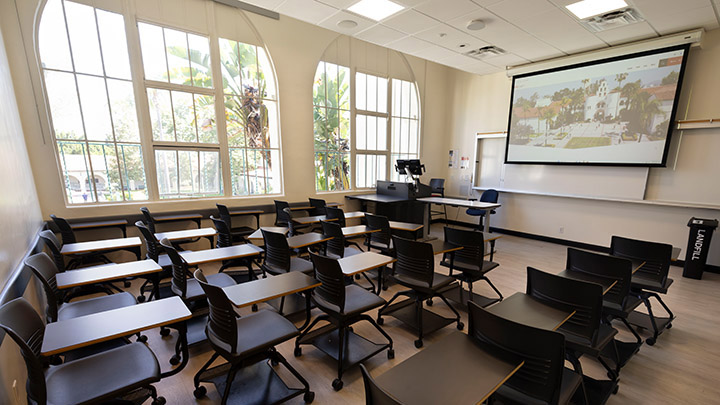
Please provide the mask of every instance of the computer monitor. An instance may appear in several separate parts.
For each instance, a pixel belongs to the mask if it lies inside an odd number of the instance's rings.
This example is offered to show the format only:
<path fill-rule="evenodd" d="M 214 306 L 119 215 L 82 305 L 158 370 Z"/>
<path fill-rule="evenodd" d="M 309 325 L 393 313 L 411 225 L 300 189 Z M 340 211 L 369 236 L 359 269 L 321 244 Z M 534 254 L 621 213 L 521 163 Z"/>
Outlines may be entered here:
<path fill-rule="evenodd" d="M 421 164 L 419 159 L 412 159 L 407 161 L 407 166 L 411 175 L 416 176 L 421 176 L 423 173 L 424 165 Z"/>
<path fill-rule="evenodd" d="M 397 159 L 395 167 L 397 172 L 402 175 L 405 175 L 406 173 L 405 169 L 408 165 L 409 160 L 401 159 Z"/>

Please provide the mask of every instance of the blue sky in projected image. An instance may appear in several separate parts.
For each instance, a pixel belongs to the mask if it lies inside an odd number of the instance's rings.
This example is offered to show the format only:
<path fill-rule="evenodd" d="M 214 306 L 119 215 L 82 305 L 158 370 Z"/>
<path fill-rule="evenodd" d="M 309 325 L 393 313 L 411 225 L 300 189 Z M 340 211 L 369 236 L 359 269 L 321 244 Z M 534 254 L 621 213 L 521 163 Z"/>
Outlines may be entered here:
<path fill-rule="evenodd" d="M 658 68 L 654 68 L 647 70 L 631 72 L 624 72 L 628 74 L 622 85 L 639 80 L 642 82 L 642 88 L 660 86 L 662 78 L 666 76 L 673 71 L 679 71 L 681 64 Z M 570 89 L 583 88 L 583 83 L 579 80 L 565 82 L 539 87 L 530 87 L 521 89 L 515 88 L 514 100 L 523 97 L 529 99 L 534 93 L 538 93 L 539 98 L 546 96 L 552 96 L 555 92 L 566 88 Z M 604 79 L 607 81 L 609 89 L 614 89 L 620 85 L 615 79 L 615 73 L 609 75 L 589 77 L 590 81 L 589 84 Z"/>

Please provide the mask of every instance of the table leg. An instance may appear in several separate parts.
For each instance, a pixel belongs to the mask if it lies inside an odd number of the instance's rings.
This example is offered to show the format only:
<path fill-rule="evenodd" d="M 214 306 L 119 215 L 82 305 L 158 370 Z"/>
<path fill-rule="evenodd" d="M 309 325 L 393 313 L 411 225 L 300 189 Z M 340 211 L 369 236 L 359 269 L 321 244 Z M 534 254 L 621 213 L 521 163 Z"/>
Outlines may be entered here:
<path fill-rule="evenodd" d="M 386 266 L 382 266 L 378 268 L 378 275 L 377 288 L 376 295 L 380 296 L 382 289 L 383 284 L 384 270 Z"/>
<path fill-rule="evenodd" d="M 180 322 L 182 323 L 168 326 L 174 328 L 178 330 L 178 339 L 180 339 L 181 353 L 181 363 L 176 367 L 171 370 L 161 374 L 161 378 L 169 377 L 179 373 L 186 367 L 189 361 L 189 352 L 187 338 L 187 321 Z"/>
<path fill-rule="evenodd" d="M 429 236 L 429 229 L 430 225 L 429 221 L 430 211 L 430 206 L 429 202 L 424 204 L 423 226 L 423 240 L 428 240 Z"/>
<path fill-rule="evenodd" d="M 126 238 L 127 238 L 126 225 L 121 225 L 120 228 L 123 234 L 123 237 Z"/>
<path fill-rule="evenodd" d="M 486 209 L 485 211 L 485 215 L 483 216 L 484 228 L 484 233 L 486 234 L 490 233 L 490 221 L 491 209 Z"/>

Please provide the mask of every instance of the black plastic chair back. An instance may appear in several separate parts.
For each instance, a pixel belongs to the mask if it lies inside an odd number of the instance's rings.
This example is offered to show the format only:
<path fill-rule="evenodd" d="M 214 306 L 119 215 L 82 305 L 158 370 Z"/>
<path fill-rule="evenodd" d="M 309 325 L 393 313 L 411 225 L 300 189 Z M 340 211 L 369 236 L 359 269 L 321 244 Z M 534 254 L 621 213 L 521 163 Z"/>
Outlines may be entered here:
<path fill-rule="evenodd" d="M 393 242 L 396 250 L 397 260 L 394 264 L 394 274 L 397 276 L 402 276 L 413 279 L 422 284 L 426 284 L 429 289 L 432 285 L 434 274 L 434 255 L 433 248 L 431 244 L 411 240 L 395 236 L 393 236 Z"/>
<path fill-rule="evenodd" d="M 40 353 L 43 340 L 45 327 L 41 318 L 29 303 L 23 297 L 12 300 L 0 307 L 0 328 L 19 346 L 27 368 L 28 380 L 26 387 L 29 399 L 38 404 L 47 404 L 47 394 L 43 363 Z"/>
<path fill-rule="evenodd" d="M 40 281 L 46 294 L 47 308 L 46 313 L 48 322 L 55 322 L 58 318 L 58 309 L 64 295 L 58 288 L 56 280 L 57 268 L 54 262 L 45 252 L 41 252 L 27 258 L 24 263 Z"/>
<path fill-rule="evenodd" d="M 664 285 L 667 279 L 672 256 L 672 245 L 647 241 L 633 239 L 617 236 L 612 236 L 611 245 L 611 255 L 627 259 L 637 263 L 646 262 L 635 274 L 640 275 L 644 278 L 652 280 Z"/>
<path fill-rule="evenodd" d="M 181 257 L 176 249 L 175 249 L 167 238 L 164 238 L 159 242 L 170 259 L 172 264 L 172 270 L 171 289 L 175 294 L 179 296 L 184 300 L 187 298 L 187 286 L 188 266 L 186 261 Z"/>
<path fill-rule="evenodd" d="M 67 220 L 63 218 L 57 217 L 51 214 L 50 217 L 58 228 L 61 234 L 63 244 L 69 244 L 77 242 L 74 232 L 71 226 Z"/>
<path fill-rule="evenodd" d="M 140 221 L 136 221 L 135 225 L 139 230 L 142 236 L 145 241 L 146 251 L 146 257 L 157 262 L 158 262 L 161 249 L 162 249 L 157 239 L 144 222 Z"/>
<path fill-rule="evenodd" d="M 504 384 L 507 386 L 548 404 L 557 404 L 560 396 L 565 357 L 564 352 L 564 337 L 561 333 L 532 327 L 509 320 L 491 313 L 469 300 L 468 305 L 469 327 L 468 334 L 482 344 L 487 345 L 500 352 L 502 357 L 524 361 L 523 366 Z"/>
<path fill-rule="evenodd" d="M 217 231 L 216 247 L 219 248 L 232 246 L 232 235 L 228 223 L 224 220 L 222 218 L 218 219 L 211 215 L 210 217 Z"/>
<path fill-rule="evenodd" d="M 52 254 L 55 264 L 59 272 L 65 271 L 65 261 L 64 257 L 61 252 L 62 246 L 57 238 L 54 233 L 50 230 L 44 230 L 39 233 L 39 236 L 43 241 L 48 248 Z"/>
<path fill-rule="evenodd" d="M 434 194 L 444 197 L 444 187 L 445 179 L 439 178 L 434 178 L 430 180 L 429 186 L 431 189 L 431 193 Z"/>
<path fill-rule="evenodd" d="M 341 208 L 333 207 L 326 207 L 326 220 L 335 220 L 334 222 L 338 223 L 342 227 L 346 227 L 346 222 L 344 212 Z"/>
<path fill-rule="evenodd" d="M 315 268 L 315 276 L 322 284 L 311 292 L 316 303 L 321 310 L 339 313 L 344 312 L 345 300 L 345 278 L 339 263 L 337 260 L 316 254 L 311 252 L 310 255 Z"/>
<path fill-rule="evenodd" d="M 396 399 L 390 394 L 385 391 L 377 384 L 363 364 L 359 364 L 362 374 L 364 384 L 365 392 L 366 405 L 403 405 L 400 401 Z"/>
<path fill-rule="evenodd" d="M 370 233 L 369 236 L 370 244 L 375 243 L 387 245 L 389 249 L 392 238 L 391 228 L 387 217 L 366 213 L 365 216 L 366 222 L 368 227 L 373 230 L 379 229 L 381 231 Z"/>
<path fill-rule="evenodd" d="M 216 204 L 216 206 L 218 210 L 219 218 L 226 222 L 228 227 L 228 229 L 232 229 L 232 218 L 229 211 L 228 207 L 225 205 L 220 204 Z"/>
<path fill-rule="evenodd" d="M 568 248 L 566 270 L 582 272 L 615 281 L 615 285 L 606 293 L 602 296 L 604 301 L 617 304 L 623 307 L 626 300 L 630 292 L 632 275 L 632 264 L 629 260 L 611 256 L 575 249 L 572 248 Z"/>
<path fill-rule="evenodd" d="M 203 290 L 207 299 L 209 306 L 209 311 L 208 322 L 206 328 L 206 333 L 212 342 L 211 336 L 222 342 L 230 348 L 229 354 L 237 352 L 237 345 L 238 337 L 237 333 L 236 314 L 232 304 L 222 288 L 208 283 L 208 282 L 202 271 L 199 269 L 195 271 L 194 276 Z M 215 350 L 224 351 L 227 349 L 215 346 Z"/>
<path fill-rule="evenodd" d="M 330 256 L 331 255 L 337 256 L 340 258 L 344 257 L 345 247 L 345 238 L 340 225 L 334 222 L 321 221 L 323 236 L 333 238 L 326 242 L 326 255 Z"/>
<path fill-rule="evenodd" d="M 284 210 L 285 208 L 289 208 L 289 204 L 284 201 L 274 200 L 275 206 L 276 215 L 275 226 L 282 227 L 288 227 L 291 218 Z"/>
<path fill-rule="evenodd" d="M 465 259 L 463 260 L 477 265 L 478 269 L 482 269 L 485 254 L 484 249 L 485 245 L 484 240 L 484 236 L 482 232 L 445 227 L 444 232 L 445 241 L 450 244 L 464 247 L 461 249 L 454 252 L 455 259 Z"/>
<path fill-rule="evenodd" d="M 264 241 L 265 252 L 264 259 L 264 264 L 267 266 L 278 268 L 285 271 L 290 271 L 291 261 L 290 249 L 286 238 L 284 234 L 269 231 L 261 229 Z"/>
<path fill-rule="evenodd" d="M 150 213 L 147 207 L 143 207 L 140 209 L 142 213 L 145 220 L 146 221 L 144 221 L 149 230 L 154 234 L 156 233 L 155 225 L 155 221 L 151 214 Z"/>
<path fill-rule="evenodd" d="M 313 208 L 309 213 L 310 216 L 325 215 L 326 215 L 326 201 L 322 199 L 309 198 L 309 202 L 311 207 L 313 207 Z"/>
<path fill-rule="evenodd" d="M 289 207 L 287 207 L 283 209 L 285 215 L 288 219 L 287 226 L 289 229 L 288 235 L 293 236 L 297 235 L 297 231 L 296 227 L 298 224 L 292 219 L 296 216 L 293 212 Z"/>
<path fill-rule="evenodd" d="M 589 345 L 593 346 L 596 344 L 602 315 L 602 287 L 597 284 L 575 280 L 552 274 L 528 267 L 527 272 L 527 288 L 526 293 L 534 298 L 551 306 L 571 312 L 575 311 L 574 315 L 561 326 L 560 330 L 575 335 L 588 341 Z"/>

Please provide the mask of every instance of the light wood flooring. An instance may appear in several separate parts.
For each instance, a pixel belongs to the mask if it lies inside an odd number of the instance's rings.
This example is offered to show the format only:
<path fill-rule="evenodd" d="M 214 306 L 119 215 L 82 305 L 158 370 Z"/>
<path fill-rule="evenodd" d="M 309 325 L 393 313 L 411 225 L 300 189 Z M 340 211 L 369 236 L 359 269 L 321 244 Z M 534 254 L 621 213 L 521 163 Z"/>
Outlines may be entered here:
<path fill-rule="evenodd" d="M 609 404 L 659 404 L 668 403 L 701 404 L 720 403 L 720 275 L 707 273 L 702 281 L 681 278 L 682 268 L 672 266 L 671 275 L 675 282 L 664 299 L 677 318 L 673 323 L 674 327 L 661 335 L 655 346 L 643 345 L 639 352 L 621 372 L 619 393 L 611 397 Z M 489 273 L 489 277 L 506 297 L 525 289 L 525 267 L 530 266 L 554 273 L 561 271 L 565 266 L 566 247 L 553 244 L 508 236 L 504 236 L 497 242 L 495 260 L 501 266 Z M 303 355 L 298 358 L 293 356 L 293 341 L 278 346 L 278 350 L 309 382 L 316 395 L 314 404 L 364 404 L 364 393 L 361 375 L 357 367 L 345 372 L 344 387 L 339 393 L 332 390 L 331 383 L 336 375 L 336 363 L 313 346 L 303 345 Z M 219 404 L 219 395 L 212 385 L 206 384 L 208 396 L 200 401 L 193 397 L 192 377 L 213 352 L 208 343 L 191 348 L 190 362 L 184 371 L 155 385 L 161 394 L 168 400 L 168 404 Z M 394 340 L 395 358 L 389 361 L 384 351 L 367 361 L 366 365 L 373 375 L 379 375 L 417 352 L 413 344 L 415 337 L 412 332 L 392 317 L 385 317 L 384 328 Z M 169 369 L 168 361 L 173 351 L 176 336 L 161 338 L 157 329 L 144 332 L 149 338 L 149 344 L 156 354 L 163 369 Z M 361 322 L 354 326 L 355 332 L 381 343 L 384 339 L 371 325 Z M 582 359 L 586 374 L 605 379 L 602 367 L 592 359 Z M 425 338 L 425 348 L 456 329 L 452 324 Z M 492 297 L 494 293 L 483 281 L 475 283 L 475 292 Z M 431 310 L 450 317 L 450 311 L 438 298 Z M 632 336 L 618 323 L 619 340 L 632 341 Z M 389 290 L 382 293 L 382 298 L 389 299 L 400 287 L 392 285 Z M 433 225 L 433 235 L 442 237 L 442 226 Z M 286 377 L 290 386 L 301 386 L 290 377 Z M 214 266 L 202 266 L 206 272 L 215 272 Z M 299 397 L 289 402 L 293 404 L 303 403 Z M 467 325 L 467 313 L 461 312 L 464 321 Z M 445 268 L 437 266 L 437 271 L 446 272 Z M 663 312 L 658 304 L 653 310 Z M 208 248 L 205 242 L 199 249 Z M 318 314 L 319 310 L 313 310 L 313 316 Z M 133 289 L 140 284 L 136 280 Z"/>

